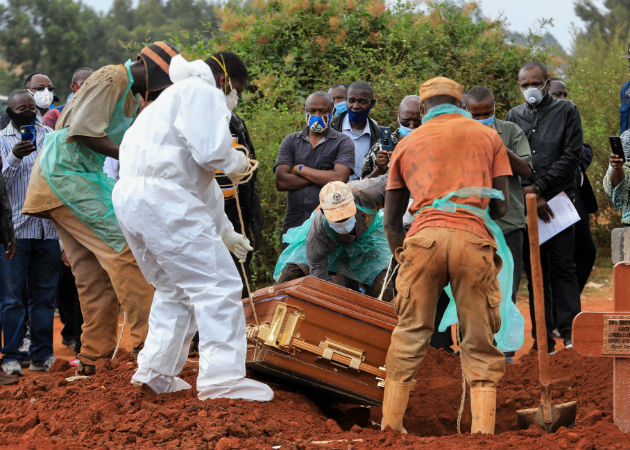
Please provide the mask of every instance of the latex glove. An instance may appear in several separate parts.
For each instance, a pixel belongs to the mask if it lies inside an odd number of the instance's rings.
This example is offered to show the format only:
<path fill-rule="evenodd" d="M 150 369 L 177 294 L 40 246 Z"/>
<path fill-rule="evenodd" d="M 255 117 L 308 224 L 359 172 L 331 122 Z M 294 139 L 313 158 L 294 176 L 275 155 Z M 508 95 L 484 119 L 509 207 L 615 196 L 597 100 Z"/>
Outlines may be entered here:
<path fill-rule="evenodd" d="M 241 234 L 237 233 L 233 230 L 231 230 L 224 234 L 222 239 L 229 251 L 241 262 L 245 262 L 248 252 L 253 250 L 248 239 Z"/>

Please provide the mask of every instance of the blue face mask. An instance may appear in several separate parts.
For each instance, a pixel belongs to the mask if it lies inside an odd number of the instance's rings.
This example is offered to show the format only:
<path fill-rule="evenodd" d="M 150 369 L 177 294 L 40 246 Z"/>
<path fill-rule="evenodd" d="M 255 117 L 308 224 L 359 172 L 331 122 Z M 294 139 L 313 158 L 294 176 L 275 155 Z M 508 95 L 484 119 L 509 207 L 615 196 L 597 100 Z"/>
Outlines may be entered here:
<path fill-rule="evenodd" d="M 356 216 L 352 216 L 346 220 L 342 222 L 328 222 L 330 228 L 338 234 L 344 235 L 345 234 L 349 234 L 354 228 L 356 224 Z"/>
<path fill-rule="evenodd" d="M 347 105 L 345 101 L 344 101 L 334 105 L 335 111 L 335 115 L 339 115 L 346 111 L 347 111 Z"/>
<path fill-rule="evenodd" d="M 495 119 L 494 115 L 491 116 L 485 119 L 481 119 L 477 120 L 476 121 L 484 125 L 489 126 L 494 125 Z"/>
<path fill-rule="evenodd" d="M 409 133 L 411 133 L 414 129 L 400 125 L 398 131 L 399 135 L 400 133 L 401 138 L 405 138 Z"/>
<path fill-rule="evenodd" d="M 352 112 L 354 111 L 348 109 L 348 115 L 349 121 L 356 123 L 360 123 L 364 122 L 368 119 L 371 108 L 368 109 L 363 111 L 357 112 Z"/>
<path fill-rule="evenodd" d="M 323 116 L 319 116 L 308 114 L 310 113 L 305 113 L 305 117 L 307 125 L 308 125 L 309 129 L 315 133 L 323 133 L 328 127 L 333 116 L 332 112 L 327 115 L 322 117 Z"/>

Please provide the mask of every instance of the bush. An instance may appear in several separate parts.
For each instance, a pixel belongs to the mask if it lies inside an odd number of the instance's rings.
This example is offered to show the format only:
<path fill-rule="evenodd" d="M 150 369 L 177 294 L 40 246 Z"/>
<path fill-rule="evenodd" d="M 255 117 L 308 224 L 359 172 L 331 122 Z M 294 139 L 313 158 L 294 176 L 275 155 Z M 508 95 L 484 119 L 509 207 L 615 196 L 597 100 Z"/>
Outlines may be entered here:
<path fill-rule="evenodd" d="M 599 210 L 592 220 L 592 228 L 598 249 L 605 254 L 610 254 L 610 230 L 620 225 L 620 212 L 612 208 L 610 200 L 603 190 L 602 181 L 607 169 L 610 150 L 608 136 L 619 134 L 619 94 L 621 87 L 628 79 L 628 66 L 626 61 L 618 57 L 628 49 L 624 34 L 618 33 L 611 39 L 596 31 L 591 31 L 590 39 L 580 39 L 576 44 L 577 56 L 570 59 L 567 83 L 570 99 L 579 107 L 584 131 L 584 142 L 590 143 L 594 151 L 594 158 L 588 174 L 599 204 Z"/>
<path fill-rule="evenodd" d="M 263 202 L 266 223 L 261 244 L 255 254 L 252 269 L 255 285 L 261 287 L 272 282 L 271 275 L 280 249 L 280 229 L 284 214 L 285 195 L 275 190 L 273 167 L 279 145 L 286 134 L 304 128 L 303 109 L 305 97 L 314 90 L 327 89 L 332 83 L 350 83 L 360 79 L 368 81 L 373 85 L 377 102 L 372 115 L 380 124 L 396 126 L 396 109 L 401 99 L 408 94 L 417 93 L 420 84 L 431 77 L 442 75 L 458 80 L 466 89 L 478 84 L 490 87 L 496 96 L 498 114 L 502 115 L 522 100 L 516 82 L 518 68 L 531 59 L 545 60 L 546 56 L 536 47 L 517 46 L 509 42 L 502 22 L 475 21 L 472 8 L 441 4 L 430 5 L 426 13 L 419 12 L 410 2 L 399 2 L 386 8 L 381 0 L 309 0 L 255 0 L 242 6 L 226 6 L 217 12 L 220 19 L 220 32 L 211 41 L 199 41 L 181 46 L 188 55 L 204 57 L 215 51 L 227 49 L 241 55 L 250 72 L 250 84 L 245 99 L 239 103 L 239 112 L 247 121 L 260 163 L 258 188 Z"/>

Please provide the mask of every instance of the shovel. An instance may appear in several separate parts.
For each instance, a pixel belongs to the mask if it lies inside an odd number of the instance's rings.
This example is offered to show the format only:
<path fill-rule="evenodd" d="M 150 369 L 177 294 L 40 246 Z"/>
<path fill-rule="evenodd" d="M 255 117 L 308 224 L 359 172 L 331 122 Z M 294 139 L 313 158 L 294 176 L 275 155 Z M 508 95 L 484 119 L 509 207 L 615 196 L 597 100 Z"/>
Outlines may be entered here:
<path fill-rule="evenodd" d="M 527 428 L 532 424 L 536 424 L 548 432 L 554 432 L 561 426 L 571 427 L 575 421 L 577 405 L 576 401 L 555 405 L 551 404 L 551 382 L 547 341 L 544 301 L 543 280 L 540 257 L 540 251 L 538 235 L 537 200 L 536 194 L 527 194 L 526 200 L 530 255 L 531 271 L 535 312 L 536 335 L 538 358 L 539 373 L 541 388 L 541 406 L 536 408 L 517 410 L 517 424 L 519 428 Z"/>

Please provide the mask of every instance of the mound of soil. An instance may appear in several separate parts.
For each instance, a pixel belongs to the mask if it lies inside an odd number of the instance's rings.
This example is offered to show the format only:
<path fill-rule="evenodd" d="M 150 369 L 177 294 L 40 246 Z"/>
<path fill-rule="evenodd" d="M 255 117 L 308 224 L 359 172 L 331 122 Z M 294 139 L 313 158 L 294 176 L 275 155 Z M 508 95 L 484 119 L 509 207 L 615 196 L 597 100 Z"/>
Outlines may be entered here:
<path fill-rule="evenodd" d="M 576 425 L 573 429 L 562 428 L 551 435 L 537 427 L 516 431 L 516 409 L 538 407 L 540 400 L 536 356 L 533 352 L 507 367 L 498 391 L 496 436 L 457 434 L 457 416 L 461 395 L 461 370 L 458 356 L 431 349 L 417 374 L 418 385 L 412 395 L 404 422 L 410 434 L 404 435 L 391 431 L 381 432 L 374 424 L 380 422 L 380 408 L 371 408 L 372 425 L 364 422 L 345 431 L 315 401 L 290 386 L 273 384 L 275 399 L 267 404 L 226 399 L 198 401 L 195 390 L 147 397 L 129 383 L 136 364 L 129 353 L 121 351 L 116 361 L 98 363 L 98 374 L 88 379 L 65 381 L 75 373 L 59 362 L 48 376 L 22 379 L 19 385 L 0 388 L 0 448 L 51 449 L 215 449 L 220 450 L 245 449 L 379 449 L 384 448 L 407 449 L 620 449 L 629 447 L 630 435 L 621 433 L 612 422 L 612 363 L 610 359 L 583 358 L 572 351 L 564 351 L 552 356 L 552 371 L 554 382 L 554 403 L 575 400 L 579 401 Z M 197 370 L 196 362 L 188 362 L 181 376 L 194 386 Z M 467 399 L 461 431 L 470 430 L 470 407 Z"/>

